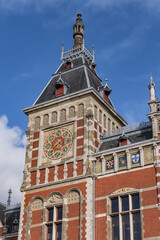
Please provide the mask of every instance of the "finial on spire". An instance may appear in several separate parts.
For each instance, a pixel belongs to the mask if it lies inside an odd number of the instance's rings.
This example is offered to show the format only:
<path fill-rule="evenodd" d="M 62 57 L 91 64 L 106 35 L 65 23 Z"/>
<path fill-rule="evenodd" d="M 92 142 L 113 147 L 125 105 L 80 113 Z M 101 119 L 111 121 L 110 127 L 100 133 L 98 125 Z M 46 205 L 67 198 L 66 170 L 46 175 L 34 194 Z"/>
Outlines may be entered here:
<path fill-rule="evenodd" d="M 62 42 L 61 57 L 61 60 L 63 58 L 64 54 L 64 42 Z"/>
<path fill-rule="evenodd" d="M 148 86 L 150 93 L 150 101 L 154 101 L 155 99 L 155 83 L 153 82 L 153 78 L 151 73 L 150 76 L 150 82 Z"/>
<path fill-rule="evenodd" d="M 95 49 L 93 44 L 92 49 L 92 54 L 93 58 L 92 62 L 95 63 Z"/>
<path fill-rule="evenodd" d="M 108 80 L 106 77 L 105 81 L 106 83 L 104 88 L 108 86 L 108 82 L 107 84 Z"/>
<path fill-rule="evenodd" d="M 11 202 L 11 193 L 12 195 L 11 187 L 8 192 L 8 195 L 7 206 L 10 206 Z"/>
<path fill-rule="evenodd" d="M 82 23 L 82 19 L 81 18 L 82 14 L 78 13 L 77 16 L 76 22 L 73 26 L 74 34 L 73 33 L 74 43 L 74 47 L 79 46 L 77 45 L 82 45 L 82 41 L 84 37 L 84 32 L 83 34 L 84 26 Z"/>

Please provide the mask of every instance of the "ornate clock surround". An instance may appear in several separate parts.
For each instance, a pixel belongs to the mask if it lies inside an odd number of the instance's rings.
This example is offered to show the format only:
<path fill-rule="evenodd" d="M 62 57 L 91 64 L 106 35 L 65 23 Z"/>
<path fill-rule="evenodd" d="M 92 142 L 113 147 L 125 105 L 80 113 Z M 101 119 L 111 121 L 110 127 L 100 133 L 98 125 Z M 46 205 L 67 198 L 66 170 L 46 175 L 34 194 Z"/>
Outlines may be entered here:
<path fill-rule="evenodd" d="M 46 162 L 59 160 L 66 157 L 72 157 L 73 155 L 73 139 L 74 141 L 73 132 L 73 124 L 70 123 L 66 124 L 56 126 L 52 126 L 52 128 L 50 128 L 44 129 L 43 148 L 43 160 Z"/>

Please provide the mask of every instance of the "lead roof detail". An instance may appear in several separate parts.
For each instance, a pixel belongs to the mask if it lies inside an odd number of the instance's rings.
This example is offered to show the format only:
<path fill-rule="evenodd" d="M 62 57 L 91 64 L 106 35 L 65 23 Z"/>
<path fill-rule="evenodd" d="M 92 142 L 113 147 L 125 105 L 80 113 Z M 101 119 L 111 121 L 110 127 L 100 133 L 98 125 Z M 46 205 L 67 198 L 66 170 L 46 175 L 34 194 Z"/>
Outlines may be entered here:
<path fill-rule="evenodd" d="M 48 84 L 36 101 L 34 105 L 35 105 L 47 102 L 58 98 L 57 96 L 56 98 L 56 83 L 60 77 L 61 76 L 62 81 L 66 83 L 68 87 L 67 88 L 65 95 L 66 96 L 70 94 L 76 93 L 89 88 L 94 88 L 99 94 L 99 89 L 103 87 L 102 81 L 95 72 L 92 71 L 89 66 L 90 65 L 90 61 L 84 58 L 86 57 L 83 56 L 79 56 L 79 57 L 72 60 L 72 68 L 68 69 L 66 69 L 66 62 L 63 62 L 57 71 L 53 76 Z M 113 106 L 110 100 L 109 103 L 113 108 Z"/>
<path fill-rule="evenodd" d="M 133 130 L 132 129 L 128 130 L 125 131 L 125 135 L 130 141 L 130 143 L 126 145 L 134 144 L 135 143 L 139 143 L 147 140 L 152 139 L 152 126 L 150 122 L 146 122 L 144 125 L 140 124 L 140 126 Z M 101 140 L 101 142 L 99 148 L 97 152 L 99 152 L 111 149 L 116 148 L 120 146 L 120 139 L 122 135 L 121 133 L 117 134 L 116 135 L 116 131 L 114 135 L 114 133 L 110 135 L 106 136 L 104 136 Z M 128 129 L 131 126 L 127 126 Z"/>

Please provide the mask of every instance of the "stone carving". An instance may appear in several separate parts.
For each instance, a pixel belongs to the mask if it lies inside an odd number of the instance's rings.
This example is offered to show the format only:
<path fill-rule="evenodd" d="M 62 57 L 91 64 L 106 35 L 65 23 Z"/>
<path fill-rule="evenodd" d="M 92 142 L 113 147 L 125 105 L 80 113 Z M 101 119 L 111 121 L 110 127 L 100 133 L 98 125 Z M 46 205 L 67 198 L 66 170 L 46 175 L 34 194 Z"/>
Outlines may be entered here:
<path fill-rule="evenodd" d="M 62 197 L 58 194 L 54 194 L 54 193 L 49 197 L 48 201 L 48 205 L 50 203 L 57 203 L 62 202 Z"/>
<path fill-rule="evenodd" d="M 133 188 L 126 188 L 128 187 L 119 189 L 112 193 L 113 194 L 120 194 L 121 193 L 135 191 L 137 189 Z"/>

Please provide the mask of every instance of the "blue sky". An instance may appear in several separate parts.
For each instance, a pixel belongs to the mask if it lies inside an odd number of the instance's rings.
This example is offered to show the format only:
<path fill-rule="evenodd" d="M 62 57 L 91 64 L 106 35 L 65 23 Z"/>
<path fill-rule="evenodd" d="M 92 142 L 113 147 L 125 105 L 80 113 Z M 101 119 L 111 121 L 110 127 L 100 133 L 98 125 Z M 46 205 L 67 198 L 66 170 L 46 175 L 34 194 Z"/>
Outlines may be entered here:
<path fill-rule="evenodd" d="M 5 168 L 8 161 L 7 171 L 8 175 L 13 175 L 14 180 L 23 169 L 25 149 L 24 143 L 25 141 L 24 133 L 27 128 L 27 118 L 21 110 L 32 105 L 50 79 L 52 74 L 56 71 L 60 64 L 61 45 L 62 41 L 66 50 L 73 46 L 73 26 L 78 12 L 82 12 L 82 17 L 85 28 L 85 44 L 90 49 L 95 45 L 95 57 L 97 65 L 96 70 L 103 82 L 108 78 L 108 84 L 112 89 L 111 98 L 116 109 L 130 124 L 147 120 L 146 114 L 150 112 L 147 103 L 149 96 L 148 85 L 151 71 L 156 85 L 156 92 L 160 98 L 160 33 L 159 29 L 160 23 L 160 0 L 83 0 L 79 1 L 75 0 L 12 0 L 0 0 L 0 99 L 0 126 L 3 130 L 0 136 L 0 142 L 3 142 L 3 152 L 0 148 L 0 158 L 4 159 L 3 155 L 7 153 L 5 160 L 0 162 L 0 168 Z M 2 193 L 1 189 L 0 201 L 4 202 L 7 197 L 7 192 L 10 185 L 13 189 L 13 201 L 18 201 L 20 197 L 17 193 L 22 179 L 17 177 L 17 184 L 15 187 L 10 184 L 11 178 L 9 178 Z M 19 151 L 19 156 L 13 156 L 10 154 L 11 149 Z M 13 133 L 12 142 L 8 134 L 4 141 L 4 134 L 9 133 Z M 5 183 L 6 176 L 1 176 L 1 181 Z M 19 170 L 19 173 L 12 169 L 16 166 Z M 8 146 L 9 141 L 12 149 L 4 146 Z"/>

